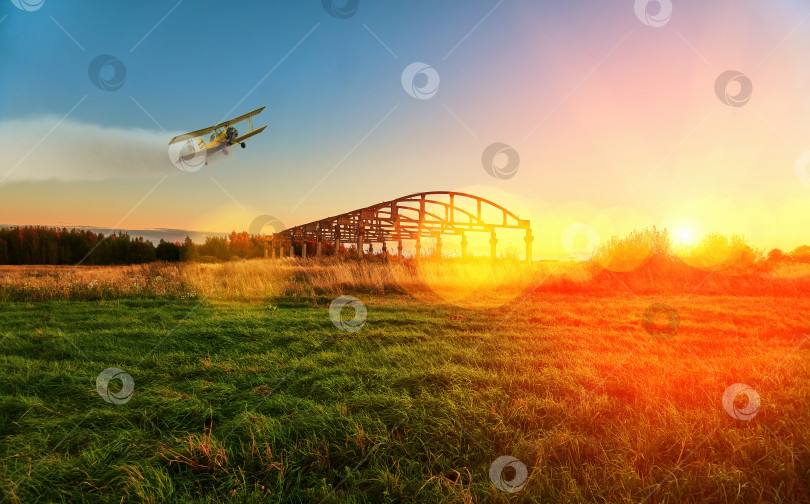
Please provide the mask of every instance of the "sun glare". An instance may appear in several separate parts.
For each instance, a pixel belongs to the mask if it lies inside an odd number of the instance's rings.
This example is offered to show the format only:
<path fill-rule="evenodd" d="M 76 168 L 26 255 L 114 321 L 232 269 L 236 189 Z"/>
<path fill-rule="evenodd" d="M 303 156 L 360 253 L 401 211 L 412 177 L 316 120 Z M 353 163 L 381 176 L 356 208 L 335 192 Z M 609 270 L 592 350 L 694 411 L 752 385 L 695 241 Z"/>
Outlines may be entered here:
<path fill-rule="evenodd" d="M 693 245 L 696 239 L 696 235 L 693 229 L 687 226 L 680 226 L 674 234 L 674 240 L 676 244 L 681 245 Z"/>

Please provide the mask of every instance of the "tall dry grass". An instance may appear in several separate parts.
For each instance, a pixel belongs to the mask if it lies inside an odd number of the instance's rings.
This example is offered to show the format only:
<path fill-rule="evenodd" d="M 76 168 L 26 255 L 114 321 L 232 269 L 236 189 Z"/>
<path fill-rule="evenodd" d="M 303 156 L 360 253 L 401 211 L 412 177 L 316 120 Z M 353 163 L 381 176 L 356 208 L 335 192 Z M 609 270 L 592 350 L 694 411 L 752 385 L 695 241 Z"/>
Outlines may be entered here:
<path fill-rule="evenodd" d="M 517 260 L 453 259 L 392 260 L 388 262 L 326 259 L 306 260 L 285 258 L 240 260 L 218 263 L 156 263 L 132 266 L 0 266 L 0 300 L 33 301 L 53 299 L 95 300 L 125 297 L 162 297 L 186 299 L 203 299 L 264 300 L 281 297 L 302 299 L 353 293 L 407 294 L 429 301 L 472 304 L 483 299 L 496 302 L 512 299 L 533 291 L 545 292 L 611 294 L 692 293 L 719 295 L 806 295 L 810 290 L 810 264 L 790 262 L 759 270 L 742 272 L 732 270 L 694 267 L 676 258 L 646 260 L 630 271 L 614 271 L 595 261 L 578 263 L 566 262 L 522 262 Z"/>
<path fill-rule="evenodd" d="M 392 260 L 386 263 L 378 260 L 367 261 L 327 259 L 306 261 L 286 258 L 279 260 L 266 260 L 260 259 L 214 264 L 188 264 L 184 270 L 184 280 L 205 297 L 237 299 L 255 299 L 280 296 L 294 297 L 299 296 L 336 295 L 350 293 L 406 293 L 431 300 L 458 301 L 485 296 L 513 298 L 532 286 L 535 280 L 550 279 L 554 274 L 559 278 L 574 278 L 585 281 L 588 267 L 583 264 L 538 262 L 534 263 L 506 260 L 496 262 L 480 259 L 452 259 Z"/>
<path fill-rule="evenodd" d="M 176 263 L 149 263 L 149 264 L 125 266 L 63 266 L 43 265 L 21 266 L 0 266 L 0 301 L 36 301 L 58 299 L 93 300 L 109 298 L 132 297 L 157 297 L 190 298 L 197 297 L 194 288 L 186 283 L 183 277 L 183 265 Z"/>

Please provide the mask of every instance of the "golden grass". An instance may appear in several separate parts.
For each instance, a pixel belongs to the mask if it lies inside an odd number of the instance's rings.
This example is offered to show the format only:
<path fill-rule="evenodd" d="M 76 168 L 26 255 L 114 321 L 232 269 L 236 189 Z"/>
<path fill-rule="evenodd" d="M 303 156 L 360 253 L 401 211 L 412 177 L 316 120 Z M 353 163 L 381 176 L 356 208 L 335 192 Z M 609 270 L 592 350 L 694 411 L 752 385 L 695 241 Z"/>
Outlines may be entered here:
<path fill-rule="evenodd" d="M 191 295 L 183 281 L 183 265 L 167 263 L 153 263 L 144 265 L 118 266 L 56 266 L 50 265 L 0 266 L 0 300 L 22 300 L 35 301 L 49 299 L 94 299 L 109 296 L 178 296 Z"/>
<path fill-rule="evenodd" d="M 496 305 L 534 290 L 575 293 L 631 291 L 635 293 L 672 292 L 689 293 L 696 289 L 703 294 L 738 294 L 799 295 L 810 286 L 810 264 L 794 263 L 779 264 L 767 271 L 733 275 L 718 271 L 694 268 L 682 263 L 664 266 L 646 266 L 627 272 L 616 272 L 601 268 L 596 263 L 538 262 L 529 263 L 506 259 L 494 262 L 483 259 L 431 259 L 382 262 L 378 260 L 306 260 L 285 258 L 277 260 L 255 259 L 215 263 L 156 263 L 128 266 L 0 266 L 0 299 L 34 301 L 48 299 L 103 299 L 111 297 L 167 297 L 255 300 L 265 300 L 276 297 L 306 297 L 360 293 L 406 293 L 423 300 L 468 305 L 486 300 L 489 305 Z"/>
<path fill-rule="evenodd" d="M 456 303 L 473 302 L 486 298 L 490 304 L 513 299 L 544 280 L 568 278 L 584 281 L 589 277 L 588 268 L 585 264 L 543 262 L 529 263 L 507 260 L 496 262 L 476 259 L 464 260 L 425 259 L 420 261 L 392 261 L 386 264 L 378 261 L 332 260 L 315 261 L 254 259 L 244 261 L 213 264 L 188 264 L 184 269 L 183 279 L 203 296 L 230 299 L 258 299 L 287 295 L 334 295 L 363 292 L 384 294 L 392 292 L 407 293 L 424 300 Z"/>

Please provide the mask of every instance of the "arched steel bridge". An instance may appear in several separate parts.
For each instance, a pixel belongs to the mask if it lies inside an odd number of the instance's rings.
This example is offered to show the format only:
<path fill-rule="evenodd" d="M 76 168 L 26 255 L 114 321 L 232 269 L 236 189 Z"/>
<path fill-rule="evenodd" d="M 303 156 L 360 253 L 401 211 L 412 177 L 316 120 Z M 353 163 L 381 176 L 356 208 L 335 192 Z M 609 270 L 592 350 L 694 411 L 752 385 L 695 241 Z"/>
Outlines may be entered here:
<path fill-rule="evenodd" d="M 303 258 L 307 258 L 307 248 L 313 249 L 316 256 L 322 255 L 326 247 L 338 251 L 341 245 L 353 245 L 357 254 L 362 258 L 365 245 L 380 244 L 383 252 L 387 254 L 387 242 L 397 242 L 398 255 L 402 255 L 402 240 L 416 240 L 416 257 L 420 256 L 423 238 L 434 238 L 436 253 L 441 254 L 441 236 L 446 235 L 460 235 L 462 256 L 467 254 L 467 232 L 490 232 L 491 257 L 496 257 L 496 229 L 525 229 L 526 259 L 530 261 L 533 238 L 529 220 L 522 219 L 504 207 L 484 198 L 465 193 L 448 191 L 434 191 L 413 194 L 334 216 L 289 228 L 274 234 L 270 241 L 270 249 L 273 257 L 294 256 L 297 244 Z"/>

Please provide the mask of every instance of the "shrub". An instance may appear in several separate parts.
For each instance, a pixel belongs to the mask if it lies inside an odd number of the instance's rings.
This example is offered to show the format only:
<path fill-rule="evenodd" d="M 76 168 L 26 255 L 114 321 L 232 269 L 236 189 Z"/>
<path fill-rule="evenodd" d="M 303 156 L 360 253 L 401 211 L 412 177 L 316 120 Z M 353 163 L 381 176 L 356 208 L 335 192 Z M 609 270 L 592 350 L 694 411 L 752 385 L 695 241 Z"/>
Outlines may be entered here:
<path fill-rule="evenodd" d="M 726 235 L 715 232 L 707 235 L 695 246 L 688 250 L 682 259 L 689 265 L 703 269 L 731 270 L 740 272 L 745 271 L 751 271 L 762 255 L 748 245 L 746 239 L 740 235 Z"/>
<path fill-rule="evenodd" d="M 790 252 L 789 256 L 792 260 L 803 263 L 810 263 L 810 246 L 806 245 L 802 245 Z"/>
<path fill-rule="evenodd" d="M 671 240 L 666 229 L 659 229 L 654 227 L 641 230 L 635 230 L 628 235 L 622 238 L 615 236 L 599 246 L 592 260 L 608 270 L 624 272 L 635 269 L 651 261 L 658 263 L 666 263 L 671 261 L 673 256 Z"/>

